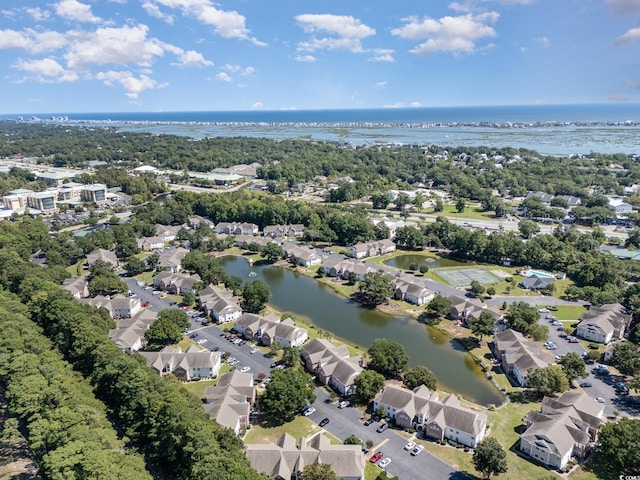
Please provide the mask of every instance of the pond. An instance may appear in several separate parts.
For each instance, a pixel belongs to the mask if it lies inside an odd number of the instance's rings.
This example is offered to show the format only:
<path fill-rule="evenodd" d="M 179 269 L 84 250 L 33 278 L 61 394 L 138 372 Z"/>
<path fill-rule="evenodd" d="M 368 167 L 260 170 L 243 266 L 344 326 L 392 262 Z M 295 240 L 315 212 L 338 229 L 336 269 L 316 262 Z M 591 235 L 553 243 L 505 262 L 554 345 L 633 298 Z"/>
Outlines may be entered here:
<path fill-rule="evenodd" d="M 444 390 L 461 394 L 467 399 L 483 405 L 502 403 L 503 396 L 495 386 L 487 379 L 468 353 L 443 333 L 423 325 L 410 317 L 388 315 L 378 311 L 368 309 L 335 293 L 332 288 L 291 269 L 265 265 L 251 266 L 246 260 L 239 257 L 229 256 L 220 258 L 228 274 L 241 276 L 245 282 L 260 279 L 269 285 L 272 296 L 269 304 L 281 311 L 288 311 L 321 329 L 331 332 L 337 337 L 366 349 L 378 338 L 390 338 L 404 345 L 412 366 L 425 365 L 434 372 Z M 250 277 L 251 271 L 256 275 Z"/>
<path fill-rule="evenodd" d="M 430 269 L 446 267 L 471 266 L 475 264 L 472 262 L 462 262 L 450 259 L 439 257 L 435 257 L 416 254 L 402 254 L 394 257 L 384 262 L 388 266 L 404 270 L 409 270 L 409 267 L 414 264 L 419 267 L 425 265 Z"/>

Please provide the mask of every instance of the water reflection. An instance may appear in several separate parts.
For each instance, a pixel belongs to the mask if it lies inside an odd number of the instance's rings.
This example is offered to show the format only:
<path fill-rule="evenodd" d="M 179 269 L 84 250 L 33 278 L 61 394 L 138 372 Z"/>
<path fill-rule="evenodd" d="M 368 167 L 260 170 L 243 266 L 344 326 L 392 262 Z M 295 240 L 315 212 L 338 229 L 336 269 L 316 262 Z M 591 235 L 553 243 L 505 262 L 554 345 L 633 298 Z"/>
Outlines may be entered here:
<path fill-rule="evenodd" d="M 461 349 L 451 348 L 451 340 L 446 334 L 418 323 L 414 318 L 388 315 L 378 311 L 365 308 L 354 302 L 334 293 L 330 287 L 289 269 L 262 265 L 252 266 L 242 258 L 229 256 L 221 259 L 228 275 L 237 275 L 248 281 L 259 279 L 268 284 L 272 295 L 270 304 L 279 310 L 293 312 L 296 316 L 309 319 L 316 327 L 331 332 L 338 337 L 367 349 L 376 338 L 389 338 L 403 344 L 409 356 L 411 365 L 425 365 L 435 373 L 443 389 L 459 393 L 470 400 L 483 404 L 500 404 L 503 397 L 492 383 L 486 380 L 483 373 L 468 354 Z M 256 273 L 256 277 L 248 277 L 251 271 Z"/>

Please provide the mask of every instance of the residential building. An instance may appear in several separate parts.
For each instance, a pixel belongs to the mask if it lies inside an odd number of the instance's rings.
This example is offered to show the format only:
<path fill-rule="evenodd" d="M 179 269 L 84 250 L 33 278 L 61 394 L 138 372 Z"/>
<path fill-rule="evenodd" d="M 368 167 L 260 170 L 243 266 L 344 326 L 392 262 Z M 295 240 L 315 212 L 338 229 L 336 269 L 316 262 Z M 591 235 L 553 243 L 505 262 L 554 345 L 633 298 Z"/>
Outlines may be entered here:
<path fill-rule="evenodd" d="M 156 319 L 156 313 L 147 309 L 143 309 L 137 313 L 134 317 L 120 319 L 117 323 L 117 328 L 109 330 L 108 335 L 122 351 L 133 352 L 142 349 L 145 344 L 145 333 L 147 330 Z"/>
<path fill-rule="evenodd" d="M 144 251 L 150 251 L 164 248 L 164 241 L 163 237 L 159 236 L 154 236 L 152 237 L 142 237 L 137 240 L 137 244 L 138 248 Z"/>
<path fill-rule="evenodd" d="M 85 298 L 89 296 L 88 281 L 86 276 L 80 276 L 76 277 L 68 278 L 63 281 L 62 288 L 70 292 L 75 299 Z"/>
<path fill-rule="evenodd" d="M 137 315 L 142 309 L 140 298 L 125 297 L 121 295 L 117 295 L 112 298 L 99 295 L 92 298 L 83 298 L 79 299 L 79 302 L 90 305 L 96 308 L 105 308 L 109 313 L 111 317 L 116 319 L 133 317 Z"/>
<path fill-rule="evenodd" d="M 533 276 L 523 278 L 519 284 L 520 287 L 524 289 L 534 291 L 546 289 L 551 285 L 555 284 L 555 279 L 551 278 L 541 277 Z"/>
<path fill-rule="evenodd" d="M 347 254 L 352 257 L 357 259 L 381 255 L 392 252 L 396 250 L 396 246 L 394 242 L 388 239 L 380 240 L 363 243 L 359 243 L 347 248 Z"/>
<path fill-rule="evenodd" d="M 147 364 L 155 370 L 162 376 L 171 373 L 177 378 L 182 381 L 187 381 L 197 378 L 215 378 L 218 374 L 221 362 L 220 354 L 217 352 L 204 351 L 198 350 L 196 346 L 191 346 L 185 353 L 178 347 L 167 346 L 158 352 L 139 352 L 144 358 Z"/>
<path fill-rule="evenodd" d="M 434 292 L 426 288 L 423 284 L 412 281 L 408 279 L 395 279 L 395 298 L 419 306 L 429 302 L 434 298 L 435 294 Z"/>
<path fill-rule="evenodd" d="M 531 341 L 527 339 L 520 333 L 512 329 L 508 329 L 503 331 L 495 333 L 493 342 L 494 356 L 501 361 L 502 367 L 505 374 L 509 375 L 516 384 L 522 387 L 527 386 L 527 380 L 529 369 L 545 368 L 554 363 L 554 358 L 543 346 L 540 342 Z"/>
<path fill-rule="evenodd" d="M 193 215 L 195 216 L 190 217 L 188 221 L 188 223 L 189 227 L 194 228 L 199 228 L 202 226 L 206 225 L 210 227 L 213 227 L 214 223 L 210 220 L 198 215 Z"/>
<path fill-rule="evenodd" d="M 631 320 L 631 316 L 622 304 L 617 303 L 613 304 L 607 304 L 600 307 L 593 306 L 580 317 L 580 321 L 576 330 L 576 336 L 592 342 L 607 344 L 613 340 L 622 338 L 629 327 Z"/>
<path fill-rule="evenodd" d="M 311 266 L 318 265 L 322 262 L 322 258 L 312 250 L 305 246 L 298 245 L 292 242 L 285 242 L 283 246 L 285 257 L 290 260 L 295 260 L 296 263 L 302 266 Z"/>
<path fill-rule="evenodd" d="M 472 317 L 477 319 L 484 312 L 489 313 L 496 321 L 500 320 L 503 316 L 500 312 L 483 304 L 477 300 L 452 295 L 447 298 L 451 301 L 452 307 L 448 317 L 453 320 L 459 320 L 466 324 L 467 319 Z"/>
<path fill-rule="evenodd" d="M 242 314 L 242 309 L 240 305 L 241 299 L 234 295 L 232 291 L 210 285 L 199 292 L 199 305 L 204 310 L 205 314 L 209 316 L 218 323 L 224 323 L 237 320 Z"/>
<path fill-rule="evenodd" d="M 329 464 L 338 478 L 342 480 L 364 480 L 365 458 L 360 445 L 354 445 L 332 444 L 329 438 L 322 433 L 317 434 L 309 439 L 302 437 L 298 446 L 295 438 L 285 432 L 276 442 L 267 444 L 245 444 L 245 453 L 253 469 L 274 479 L 283 480 L 289 480 L 298 479 L 305 466 L 315 463 Z"/>
<path fill-rule="evenodd" d="M 157 224 L 155 234 L 163 239 L 164 242 L 169 242 L 174 241 L 177 237 L 178 231 L 182 228 L 178 226 L 174 226 Z"/>
<path fill-rule="evenodd" d="M 356 390 L 355 383 L 355 379 L 362 371 L 362 359 L 360 356 L 350 357 L 348 349 L 346 345 L 336 346 L 327 340 L 323 339 L 313 339 L 306 343 L 301 348 L 301 356 L 308 371 L 317 376 L 318 381 L 324 385 L 328 385 L 338 392 L 340 395 L 347 396 L 354 394 Z"/>
<path fill-rule="evenodd" d="M 253 374 L 234 370 L 221 376 L 215 386 L 207 387 L 204 392 L 205 412 L 221 426 L 233 430 L 237 436 L 249 425 L 250 413 L 256 398 L 256 391 L 253 380 Z"/>
<path fill-rule="evenodd" d="M 263 236 L 269 236 L 275 238 L 281 238 L 300 237 L 304 235 L 305 227 L 301 224 L 293 224 L 289 225 L 275 225 L 265 226 L 263 230 Z"/>
<path fill-rule="evenodd" d="M 596 441 L 597 430 L 604 420 L 604 405 L 598 403 L 583 392 L 573 391 L 564 392 L 558 399 L 545 397 L 542 402 L 540 411 L 530 411 L 525 420 L 526 430 L 521 434 L 519 449 L 525 454 L 550 467 L 561 470 L 565 468 L 572 457 L 584 458 L 587 454 L 590 443 Z"/>
<path fill-rule="evenodd" d="M 270 314 L 265 317 L 259 315 L 247 313 L 243 313 L 235 322 L 233 329 L 240 333 L 247 339 L 254 339 L 267 346 L 268 346 L 278 341 L 283 347 L 295 347 L 300 346 L 308 339 L 308 333 L 306 329 L 296 326 L 290 317 L 281 321 L 276 315 Z"/>
<path fill-rule="evenodd" d="M 102 249 L 98 249 L 87 255 L 87 263 L 90 267 L 93 264 L 98 261 L 102 261 L 111 264 L 116 269 L 119 265 L 119 261 L 114 252 L 109 250 Z"/>
<path fill-rule="evenodd" d="M 177 295 L 182 295 L 188 292 L 195 293 L 194 285 L 201 280 L 200 276 L 197 274 L 190 275 L 181 272 L 175 273 L 168 271 L 162 271 L 153 277 L 153 285 L 156 289 L 165 291 Z"/>
<path fill-rule="evenodd" d="M 260 231 L 258 225 L 251 223 L 223 222 L 221 222 L 215 225 L 214 230 L 217 233 L 222 233 L 232 235 L 240 235 L 251 236 L 256 234 Z"/>
<path fill-rule="evenodd" d="M 624 202 L 623 198 L 617 197 L 609 197 L 609 207 L 618 215 L 633 212 L 633 206 L 628 203 Z"/>
<path fill-rule="evenodd" d="M 163 251 L 159 256 L 157 266 L 156 268 L 159 270 L 166 270 L 171 272 L 176 273 L 181 271 L 182 267 L 181 263 L 183 259 L 190 251 L 186 249 L 181 247 L 176 247 Z"/>
<path fill-rule="evenodd" d="M 545 192 L 537 191 L 535 192 L 531 191 L 526 194 L 525 200 L 526 199 L 535 198 L 540 199 L 542 203 L 549 204 L 553 197 L 553 195 Z"/>
<path fill-rule="evenodd" d="M 273 238 L 269 237 L 265 237 L 242 235 L 236 235 L 234 238 L 236 246 L 243 249 L 248 249 L 249 244 L 254 243 L 258 245 L 262 248 L 269 244 L 274 242 Z"/>
<path fill-rule="evenodd" d="M 447 439 L 473 448 L 484 438 L 486 431 L 487 418 L 484 413 L 462 406 L 456 395 L 450 394 L 440 400 L 437 393 L 431 391 L 423 385 L 411 390 L 395 385 L 387 385 L 375 398 L 373 402 L 373 412 L 383 408 L 387 416 L 393 420 L 398 427 L 406 429 L 415 429 L 426 437 L 431 437 L 441 441 Z"/>

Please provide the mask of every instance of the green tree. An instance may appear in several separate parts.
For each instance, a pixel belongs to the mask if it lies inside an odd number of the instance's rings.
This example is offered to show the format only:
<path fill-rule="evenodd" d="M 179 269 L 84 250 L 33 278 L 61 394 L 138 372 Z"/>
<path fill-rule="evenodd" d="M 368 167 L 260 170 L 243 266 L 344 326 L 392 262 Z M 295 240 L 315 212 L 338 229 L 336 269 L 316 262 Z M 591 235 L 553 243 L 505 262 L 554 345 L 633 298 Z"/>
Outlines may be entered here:
<path fill-rule="evenodd" d="M 394 241 L 398 246 L 408 249 L 414 249 L 423 247 L 425 243 L 425 239 L 423 234 L 418 228 L 411 226 L 404 226 L 397 229 L 395 234 Z"/>
<path fill-rule="evenodd" d="M 275 341 L 270 344 L 269 349 L 269 353 L 272 357 L 276 355 L 277 355 L 280 350 L 283 350 L 283 346 L 280 341 Z"/>
<path fill-rule="evenodd" d="M 615 346 L 613 351 L 612 362 L 618 369 L 622 373 L 635 376 L 640 374 L 640 346 L 637 345 L 630 342 L 626 342 L 619 343 Z"/>
<path fill-rule="evenodd" d="M 182 339 L 182 332 L 178 326 L 169 318 L 158 318 L 145 333 L 145 338 L 149 346 L 153 348 L 160 346 L 174 344 L 178 342 Z"/>
<path fill-rule="evenodd" d="M 490 335 L 494 333 L 495 320 L 491 314 L 487 312 L 482 312 L 477 318 L 471 317 L 467 319 L 467 323 L 470 329 L 474 335 L 479 336 L 482 341 L 483 335 Z"/>
<path fill-rule="evenodd" d="M 403 346 L 399 343 L 393 340 L 384 338 L 380 338 L 374 340 L 371 346 L 368 350 L 368 355 L 370 359 L 369 364 L 370 368 L 385 376 L 396 376 L 406 369 L 408 365 L 409 359 Z"/>
<path fill-rule="evenodd" d="M 227 280 L 225 286 L 235 294 L 233 295 L 240 295 L 242 292 L 242 285 L 243 281 L 242 277 L 235 275 L 231 275 Z"/>
<path fill-rule="evenodd" d="M 269 288 L 266 283 L 260 280 L 254 280 L 256 281 L 246 283 L 244 287 L 242 296 L 243 298 L 243 306 L 245 310 L 251 313 L 258 313 L 263 310 L 271 295 Z"/>
<path fill-rule="evenodd" d="M 426 274 L 429 270 L 429 267 L 426 265 L 420 265 L 419 270 L 419 271 L 422 275 Z"/>
<path fill-rule="evenodd" d="M 140 274 L 144 272 L 147 268 L 146 263 L 142 260 L 134 256 L 130 256 L 127 260 L 124 266 L 128 276 L 135 276 Z"/>
<path fill-rule="evenodd" d="M 187 330 L 189 328 L 190 324 L 188 315 L 181 309 L 177 308 L 168 308 L 160 311 L 157 316 L 157 320 L 160 319 L 168 319 L 172 321 L 178 328 L 180 332 Z"/>
<path fill-rule="evenodd" d="M 351 435 L 344 440 L 343 444 L 346 445 L 362 445 L 363 443 L 361 439 L 354 435 Z"/>
<path fill-rule="evenodd" d="M 487 288 L 486 293 L 491 297 L 495 295 L 496 294 L 496 290 L 495 287 L 491 286 Z"/>
<path fill-rule="evenodd" d="M 418 365 L 406 371 L 403 378 L 403 382 L 406 388 L 412 390 L 421 385 L 425 385 L 430 390 L 435 391 L 437 387 L 437 379 L 434 373 L 425 366 Z"/>
<path fill-rule="evenodd" d="M 535 307 L 528 304 L 528 303 L 520 301 L 510 305 L 506 314 L 505 317 L 512 329 L 513 329 L 522 333 L 527 334 L 530 326 L 537 323 L 539 315 Z"/>
<path fill-rule="evenodd" d="M 443 212 L 444 208 L 444 205 L 442 200 L 438 198 L 438 199 L 435 200 L 434 205 L 434 212 L 439 213 L 439 212 Z"/>
<path fill-rule="evenodd" d="M 539 342 L 543 342 L 548 340 L 549 336 L 549 329 L 546 325 L 542 325 L 538 323 L 529 326 L 526 333 L 534 340 Z"/>
<path fill-rule="evenodd" d="M 570 352 L 563 356 L 559 363 L 569 382 L 576 380 L 579 378 L 583 378 L 587 377 L 586 366 L 581 356 L 574 352 Z"/>
<path fill-rule="evenodd" d="M 301 351 L 299 347 L 285 347 L 283 351 L 282 357 L 281 359 L 284 365 L 288 367 L 293 367 L 300 364 L 300 351 Z"/>
<path fill-rule="evenodd" d="M 262 249 L 261 256 L 267 260 L 268 262 L 273 263 L 283 258 L 284 256 L 284 250 L 282 246 L 277 243 L 272 242 L 269 243 Z"/>
<path fill-rule="evenodd" d="M 463 213 L 466 207 L 466 202 L 464 198 L 460 198 L 456 201 L 455 208 L 457 213 Z"/>
<path fill-rule="evenodd" d="M 296 410 L 307 402 L 312 403 L 316 400 L 312 378 L 310 375 L 300 369 L 287 369 L 285 370 L 275 370 L 272 374 L 272 380 L 267 386 L 260 400 L 263 410 L 276 417 L 282 419 L 287 418 L 294 414 Z"/>
<path fill-rule="evenodd" d="M 485 292 L 485 288 L 479 281 L 475 280 L 473 280 L 470 285 L 470 290 L 475 296 L 479 296 L 483 294 Z"/>
<path fill-rule="evenodd" d="M 438 315 L 428 311 L 423 311 L 417 318 L 418 322 L 422 323 L 429 326 L 434 326 L 438 325 L 441 321 L 442 317 Z"/>
<path fill-rule="evenodd" d="M 603 425 L 598 435 L 602 454 L 599 458 L 610 465 L 614 471 L 624 474 L 636 474 L 640 469 L 640 432 L 640 420 L 623 417 L 617 422 L 608 422 Z"/>
<path fill-rule="evenodd" d="M 540 228 L 538 224 L 531 220 L 524 219 L 520 221 L 518 226 L 520 234 L 526 239 L 532 238 L 532 237 L 540 232 Z"/>
<path fill-rule="evenodd" d="M 380 272 L 370 272 L 365 275 L 363 281 L 359 282 L 358 289 L 361 294 L 363 303 L 373 305 L 380 305 L 390 297 L 393 296 L 395 290 L 394 283 L 388 278 Z"/>
<path fill-rule="evenodd" d="M 356 378 L 354 382 L 356 389 L 355 399 L 358 404 L 364 405 L 368 404 L 385 385 L 385 380 L 384 376 L 377 372 L 372 370 L 363 370 Z"/>
<path fill-rule="evenodd" d="M 300 480 L 339 480 L 339 478 L 332 469 L 330 464 L 314 462 L 305 466 L 301 474 Z"/>
<path fill-rule="evenodd" d="M 569 387 L 569 383 L 566 375 L 561 367 L 557 365 L 553 365 L 543 368 L 530 368 L 528 372 L 527 382 L 527 386 L 535 390 L 541 395 L 549 395 L 566 391 Z"/>
<path fill-rule="evenodd" d="M 487 437 L 478 444 L 474 450 L 472 461 L 475 469 L 488 478 L 494 475 L 498 475 L 507 472 L 508 466 L 506 457 L 506 453 L 498 441 L 492 437 Z"/>
<path fill-rule="evenodd" d="M 182 304 L 190 307 L 194 305 L 196 301 L 196 295 L 192 292 L 188 291 L 183 294 L 182 299 L 182 301 L 181 299 Z"/>
<path fill-rule="evenodd" d="M 426 309 L 427 311 L 439 316 L 443 317 L 447 317 L 451 312 L 452 306 L 452 302 L 446 297 L 439 294 L 436 294 L 432 300 L 427 304 Z"/>

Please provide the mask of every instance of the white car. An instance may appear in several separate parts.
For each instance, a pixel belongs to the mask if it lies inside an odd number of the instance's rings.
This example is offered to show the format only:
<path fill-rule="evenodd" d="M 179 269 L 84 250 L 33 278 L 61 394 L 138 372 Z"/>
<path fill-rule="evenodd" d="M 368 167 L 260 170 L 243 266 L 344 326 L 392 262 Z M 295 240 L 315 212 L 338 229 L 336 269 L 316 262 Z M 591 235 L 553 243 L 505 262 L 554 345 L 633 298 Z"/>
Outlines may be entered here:
<path fill-rule="evenodd" d="M 250 367 L 249 366 L 245 366 L 240 369 L 241 374 L 242 373 L 245 373 L 249 371 L 250 369 Z"/>
<path fill-rule="evenodd" d="M 251 354 L 258 353 L 259 351 L 260 350 L 256 348 L 252 348 L 250 351 Z"/>
<path fill-rule="evenodd" d="M 344 400 L 345 401 L 341 401 L 338 405 L 338 408 L 342 409 L 350 406 L 350 401 Z"/>
<path fill-rule="evenodd" d="M 538 313 L 549 313 L 550 311 L 550 310 L 546 308 L 543 308 L 538 310 Z"/>
<path fill-rule="evenodd" d="M 198 342 L 196 343 L 201 345 L 207 342 L 209 340 L 205 339 L 200 339 L 197 341 Z"/>
<path fill-rule="evenodd" d="M 408 451 L 413 449 L 416 445 L 415 442 L 411 441 L 405 445 L 404 449 Z"/>
<path fill-rule="evenodd" d="M 596 402 L 601 403 L 605 403 L 605 399 L 602 397 L 596 397 L 595 400 Z"/>
<path fill-rule="evenodd" d="M 311 407 L 304 411 L 304 416 L 309 416 L 314 413 L 315 413 L 316 409 L 313 407 Z"/>
<path fill-rule="evenodd" d="M 412 450 L 411 455 L 414 456 L 418 455 L 420 453 L 424 450 L 424 446 L 420 445 L 418 445 Z"/>
<path fill-rule="evenodd" d="M 162 292 L 158 290 L 155 290 L 151 293 L 154 295 L 160 295 Z"/>
<path fill-rule="evenodd" d="M 386 457 L 378 463 L 378 465 L 380 468 L 384 468 L 388 466 L 391 462 L 391 458 L 387 457 Z"/>

